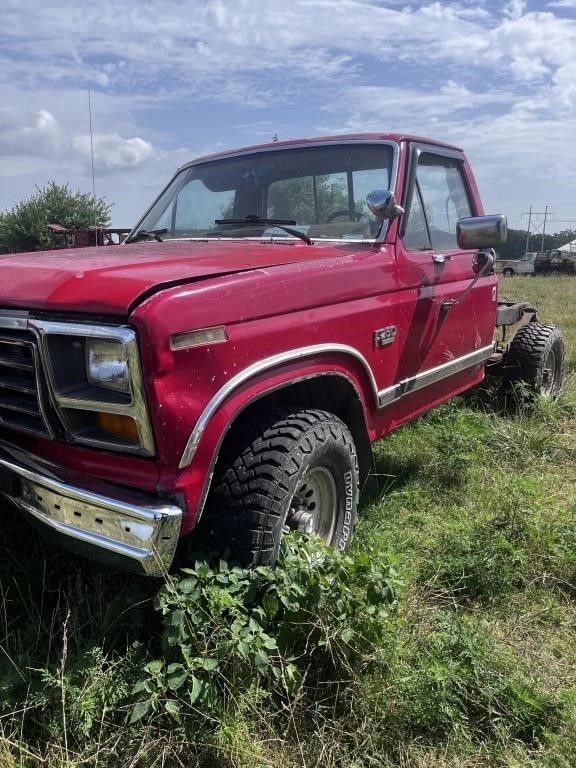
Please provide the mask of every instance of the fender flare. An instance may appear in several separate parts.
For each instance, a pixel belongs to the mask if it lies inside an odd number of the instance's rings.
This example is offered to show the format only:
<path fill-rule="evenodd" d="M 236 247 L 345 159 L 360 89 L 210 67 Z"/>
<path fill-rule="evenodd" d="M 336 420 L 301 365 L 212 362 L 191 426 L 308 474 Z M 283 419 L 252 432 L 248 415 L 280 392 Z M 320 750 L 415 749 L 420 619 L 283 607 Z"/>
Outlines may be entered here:
<path fill-rule="evenodd" d="M 183 454 L 178 481 L 173 489 L 182 500 L 185 513 L 182 524 L 181 535 L 188 535 L 199 521 L 207 498 L 216 464 L 224 439 L 240 414 L 247 408 L 267 396 L 284 388 L 309 380 L 325 377 L 338 377 L 346 382 L 352 389 L 362 410 L 365 427 L 369 430 L 370 411 L 377 408 L 377 387 L 371 368 L 359 351 L 344 345 L 320 345 L 302 350 L 295 350 L 268 358 L 245 369 L 227 382 L 209 401 L 190 436 L 187 446 L 192 450 L 187 454 Z M 255 380 L 259 386 L 246 392 L 246 385 L 254 384 Z M 315 357 L 319 358 L 314 366 L 310 364 Z M 214 425 L 212 417 L 222 422 Z M 224 413 L 227 402 L 229 406 L 229 413 Z M 307 362 L 307 366 L 298 366 L 302 361 Z M 343 358 L 342 352 L 348 357 L 347 363 Z M 229 403 L 236 397 L 237 403 Z"/>

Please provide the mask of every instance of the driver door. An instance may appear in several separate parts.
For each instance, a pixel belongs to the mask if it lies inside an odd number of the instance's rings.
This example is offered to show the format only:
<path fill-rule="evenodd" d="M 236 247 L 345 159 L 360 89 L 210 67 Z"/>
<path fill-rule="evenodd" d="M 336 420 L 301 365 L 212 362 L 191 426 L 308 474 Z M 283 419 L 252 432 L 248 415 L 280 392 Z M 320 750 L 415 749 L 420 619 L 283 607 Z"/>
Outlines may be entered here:
<path fill-rule="evenodd" d="M 401 351 L 399 358 L 398 380 L 413 380 L 420 385 L 441 380 L 447 393 L 451 393 L 455 384 L 462 381 L 461 372 L 468 368 L 475 375 L 492 340 L 496 302 L 495 278 L 489 275 L 482 277 L 468 290 L 476 275 L 473 268 L 473 260 L 476 250 L 463 250 L 457 245 L 456 226 L 458 219 L 483 213 L 475 209 L 473 197 L 466 181 L 463 156 L 458 152 L 436 148 L 420 148 L 412 157 L 417 166 L 408 195 L 410 201 L 403 233 L 397 244 L 398 275 L 402 302 Z"/>

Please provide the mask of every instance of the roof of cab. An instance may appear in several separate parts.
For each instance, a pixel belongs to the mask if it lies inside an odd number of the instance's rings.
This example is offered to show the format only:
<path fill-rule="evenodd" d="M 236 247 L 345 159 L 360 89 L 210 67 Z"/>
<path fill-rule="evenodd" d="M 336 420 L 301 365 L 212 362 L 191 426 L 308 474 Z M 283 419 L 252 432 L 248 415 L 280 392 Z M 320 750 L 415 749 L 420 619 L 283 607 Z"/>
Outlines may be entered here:
<path fill-rule="evenodd" d="M 441 147 L 461 152 L 462 148 L 434 139 L 402 133 L 363 133 L 361 134 L 342 134 L 277 141 L 228 150 L 199 157 L 182 165 L 178 170 L 194 164 L 255 152 L 260 150 L 277 149 L 294 146 L 303 146 L 316 144 L 366 141 L 367 142 L 381 141 L 422 143 Z"/>

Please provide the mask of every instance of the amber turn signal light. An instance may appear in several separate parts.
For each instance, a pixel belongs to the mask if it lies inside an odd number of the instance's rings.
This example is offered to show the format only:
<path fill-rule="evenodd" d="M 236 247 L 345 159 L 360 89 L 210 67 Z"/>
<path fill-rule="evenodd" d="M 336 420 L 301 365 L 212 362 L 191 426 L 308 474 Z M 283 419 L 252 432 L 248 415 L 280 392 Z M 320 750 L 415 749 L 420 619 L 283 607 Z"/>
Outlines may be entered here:
<path fill-rule="evenodd" d="M 118 438 L 133 443 L 140 443 L 140 438 L 138 428 L 135 422 L 131 417 L 123 415 L 106 413 L 98 413 L 98 423 L 101 430 Z"/>

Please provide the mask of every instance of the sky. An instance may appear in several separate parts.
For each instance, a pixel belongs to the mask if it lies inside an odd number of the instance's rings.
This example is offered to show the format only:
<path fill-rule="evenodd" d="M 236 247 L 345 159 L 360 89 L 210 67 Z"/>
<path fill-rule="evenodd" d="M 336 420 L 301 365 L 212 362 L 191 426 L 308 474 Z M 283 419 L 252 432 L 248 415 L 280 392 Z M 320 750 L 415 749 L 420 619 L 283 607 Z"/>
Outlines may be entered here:
<path fill-rule="evenodd" d="M 384 0 L 84 0 L 0 0 L 0 210 L 8 208 L 51 180 L 90 193 L 92 189 L 88 92 L 91 99 L 96 194 L 109 200 L 113 226 L 132 227 L 180 165 L 200 155 L 267 141 L 352 132 L 410 132 L 463 146 L 474 170 L 487 213 L 506 213 L 510 227 L 526 228 L 529 208 L 539 215 L 548 206 L 547 232 L 576 228 L 576 0 L 488 2 L 463 0 L 457 3 Z M 532 231 L 542 231 L 543 216 L 533 216 Z"/>

